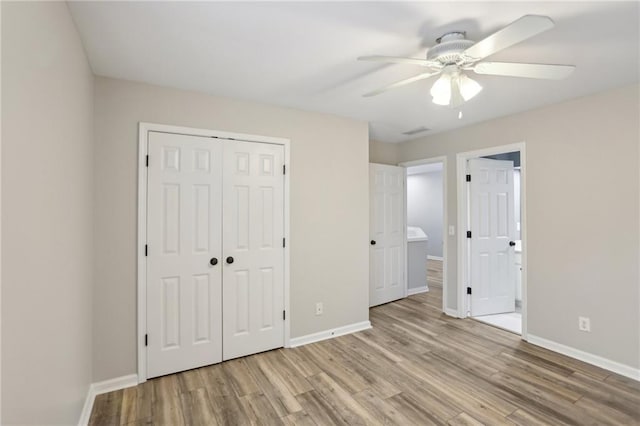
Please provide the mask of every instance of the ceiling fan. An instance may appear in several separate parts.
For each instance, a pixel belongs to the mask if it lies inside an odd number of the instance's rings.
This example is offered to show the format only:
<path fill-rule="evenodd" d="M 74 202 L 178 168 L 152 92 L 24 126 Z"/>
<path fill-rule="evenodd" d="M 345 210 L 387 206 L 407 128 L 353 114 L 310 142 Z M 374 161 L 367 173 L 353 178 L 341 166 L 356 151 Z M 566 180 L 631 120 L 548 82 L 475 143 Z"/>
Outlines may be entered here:
<path fill-rule="evenodd" d="M 362 56 L 357 60 L 418 65 L 427 68 L 426 72 L 392 84 L 364 95 L 366 97 L 372 96 L 437 75 L 441 76 L 433 85 L 430 91 L 435 104 L 456 107 L 476 96 L 483 88 L 476 81 L 467 76 L 465 72 L 472 71 L 478 74 L 558 80 L 565 78 L 573 72 L 575 65 L 565 65 L 498 62 L 480 62 L 485 58 L 513 45 L 552 28 L 555 24 L 548 16 L 525 15 L 498 31 L 478 42 L 466 39 L 466 33 L 460 31 L 448 32 L 436 40 L 436 45 L 428 49 L 426 59 L 382 56 Z"/>

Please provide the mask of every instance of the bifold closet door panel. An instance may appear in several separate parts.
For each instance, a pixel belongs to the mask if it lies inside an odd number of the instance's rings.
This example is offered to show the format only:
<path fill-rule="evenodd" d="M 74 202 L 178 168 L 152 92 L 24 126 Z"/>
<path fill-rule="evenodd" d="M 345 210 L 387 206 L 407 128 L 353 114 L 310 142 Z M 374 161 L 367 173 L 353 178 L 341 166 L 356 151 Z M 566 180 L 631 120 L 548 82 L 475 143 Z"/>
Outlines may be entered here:
<path fill-rule="evenodd" d="M 284 346 L 284 250 L 283 246 L 284 230 L 284 178 L 283 174 L 284 148 L 280 145 L 234 141 L 225 141 L 223 163 L 223 239 L 224 243 L 223 288 L 223 359 L 229 359 Z"/>
<path fill-rule="evenodd" d="M 223 143 L 210 138 L 154 132 L 150 132 L 148 143 L 149 152 L 147 223 L 148 245 L 147 270 L 147 326 L 148 336 L 147 359 L 147 377 L 154 377 L 216 363 L 222 361 L 222 205 L 222 165 Z"/>

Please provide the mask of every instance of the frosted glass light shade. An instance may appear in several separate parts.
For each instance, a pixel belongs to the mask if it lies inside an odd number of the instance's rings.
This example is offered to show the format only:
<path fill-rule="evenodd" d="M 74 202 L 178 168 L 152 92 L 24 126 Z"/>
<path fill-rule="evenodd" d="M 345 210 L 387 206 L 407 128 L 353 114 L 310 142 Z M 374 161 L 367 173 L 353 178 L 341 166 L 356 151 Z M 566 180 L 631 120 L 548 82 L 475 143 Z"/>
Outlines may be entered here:
<path fill-rule="evenodd" d="M 451 97 L 451 76 L 443 73 L 439 79 L 434 83 L 429 93 L 433 96 L 432 102 L 436 104 L 445 106 L 450 104 Z"/>
<path fill-rule="evenodd" d="M 460 74 L 459 79 L 459 86 L 460 92 L 464 100 L 467 101 L 474 97 L 482 90 L 482 86 L 474 80 L 470 78 L 464 74 Z"/>
<path fill-rule="evenodd" d="M 440 77 L 433 85 L 430 91 L 433 103 L 439 105 L 456 107 L 476 96 L 483 89 L 476 81 L 457 71 L 453 72 L 444 72 Z"/>

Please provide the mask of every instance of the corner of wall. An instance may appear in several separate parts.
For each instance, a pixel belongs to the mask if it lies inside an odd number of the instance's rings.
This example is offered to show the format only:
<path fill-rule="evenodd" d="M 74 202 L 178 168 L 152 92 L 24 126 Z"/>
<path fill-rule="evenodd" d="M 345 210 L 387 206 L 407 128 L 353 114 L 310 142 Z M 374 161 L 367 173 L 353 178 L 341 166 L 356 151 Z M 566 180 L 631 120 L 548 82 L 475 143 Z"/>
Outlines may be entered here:
<path fill-rule="evenodd" d="M 398 165 L 398 144 L 381 142 L 376 140 L 370 139 L 369 142 L 369 162 L 374 163 L 393 165 Z"/>

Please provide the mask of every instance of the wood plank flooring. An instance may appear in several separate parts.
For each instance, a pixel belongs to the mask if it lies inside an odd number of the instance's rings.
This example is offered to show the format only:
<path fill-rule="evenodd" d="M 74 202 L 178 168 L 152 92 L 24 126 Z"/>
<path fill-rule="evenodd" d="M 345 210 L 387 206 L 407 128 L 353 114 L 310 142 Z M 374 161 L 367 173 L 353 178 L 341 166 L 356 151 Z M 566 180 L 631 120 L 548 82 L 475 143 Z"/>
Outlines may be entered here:
<path fill-rule="evenodd" d="M 432 286 L 439 287 L 443 287 L 443 261 L 435 260 L 427 259 L 427 279 L 428 287 L 431 288 Z"/>
<path fill-rule="evenodd" d="M 574 424 L 579 425 L 640 424 L 640 383 L 526 343 L 513 334 L 470 320 L 453 319 L 441 314 L 441 288 L 433 286 L 429 292 L 371 309 L 373 329 L 293 349 L 280 349 L 151 380 L 139 386 L 97 396 L 90 425 L 250 425 L 427 425 L 431 424 L 468 425 L 543 425 Z"/>

